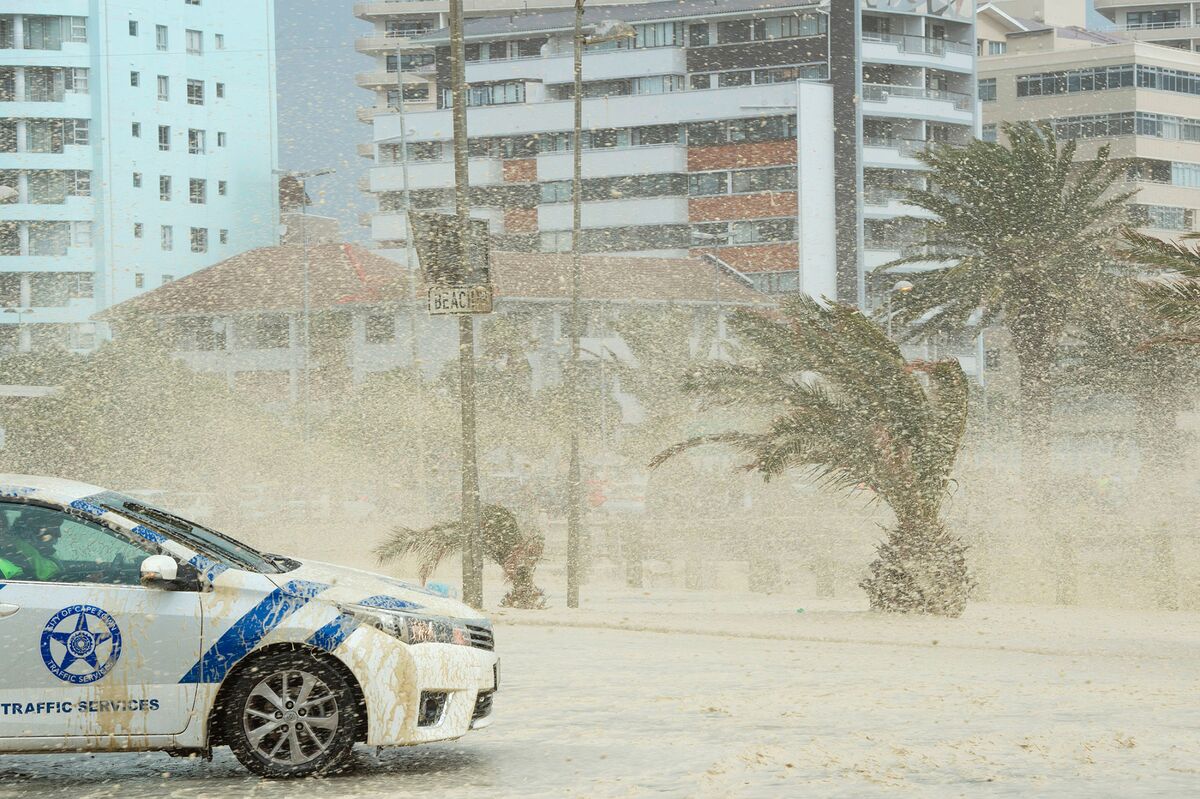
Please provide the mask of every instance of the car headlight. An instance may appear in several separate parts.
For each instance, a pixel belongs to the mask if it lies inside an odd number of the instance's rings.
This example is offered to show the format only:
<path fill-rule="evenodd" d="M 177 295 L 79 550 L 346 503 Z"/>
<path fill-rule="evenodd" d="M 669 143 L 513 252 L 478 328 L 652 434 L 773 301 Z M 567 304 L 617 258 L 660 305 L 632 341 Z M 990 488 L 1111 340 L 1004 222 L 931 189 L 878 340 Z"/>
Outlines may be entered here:
<path fill-rule="evenodd" d="M 410 645 L 426 643 L 441 643 L 468 646 L 472 645 L 470 634 L 465 625 L 454 619 L 395 611 L 359 605 L 342 605 L 342 611 Z"/>

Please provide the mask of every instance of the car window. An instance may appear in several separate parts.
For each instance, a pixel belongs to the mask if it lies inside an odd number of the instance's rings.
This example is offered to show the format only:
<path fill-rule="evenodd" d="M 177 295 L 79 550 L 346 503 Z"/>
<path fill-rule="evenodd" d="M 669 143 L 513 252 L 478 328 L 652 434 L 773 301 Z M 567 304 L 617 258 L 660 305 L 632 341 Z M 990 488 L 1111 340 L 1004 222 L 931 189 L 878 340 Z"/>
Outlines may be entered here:
<path fill-rule="evenodd" d="M 0 579 L 58 583 L 89 583 L 135 585 L 140 583 L 140 563 L 153 552 L 126 539 L 101 525 L 75 517 L 63 512 L 32 505 L 0 503 Z"/>

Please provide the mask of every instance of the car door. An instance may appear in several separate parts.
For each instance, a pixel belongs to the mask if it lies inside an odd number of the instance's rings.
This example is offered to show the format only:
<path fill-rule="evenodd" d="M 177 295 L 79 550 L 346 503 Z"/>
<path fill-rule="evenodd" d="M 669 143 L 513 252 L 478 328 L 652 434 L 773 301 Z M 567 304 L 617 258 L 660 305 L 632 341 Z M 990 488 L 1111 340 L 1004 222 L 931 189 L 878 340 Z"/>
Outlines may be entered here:
<path fill-rule="evenodd" d="M 76 736 L 124 737 L 181 733 L 191 720 L 197 686 L 180 683 L 180 678 L 199 656 L 202 630 L 200 594 L 143 587 L 139 582 L 141 561 L 158 550 L 154 544 L 134 539 L 83 514 L 28 503 L 0 502 L 0 647 L 5 662 L 0 672 L 0 739 Z"/>

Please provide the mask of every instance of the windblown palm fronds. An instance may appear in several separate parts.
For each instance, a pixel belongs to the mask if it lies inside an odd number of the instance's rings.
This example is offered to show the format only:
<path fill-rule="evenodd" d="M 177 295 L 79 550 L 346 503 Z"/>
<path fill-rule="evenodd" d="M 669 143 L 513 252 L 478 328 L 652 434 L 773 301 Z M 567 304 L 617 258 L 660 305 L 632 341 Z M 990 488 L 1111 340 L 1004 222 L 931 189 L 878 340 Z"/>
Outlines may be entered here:
<path fill-rule="evenodd" d="M 502 505 L 486 505 L 481 508 L 481 528 L 483 551 L 490 559 L 501 566 L 512 588 L 500 602 L 505 607 L 540 608 L 545 606 L 544 593 L 533 582 L 537 563 L 541 560 L 544 549 L 544 541 L 541 535 L 522 533 L 515 515 Z M 462 549 L 463 535 L 461 523 L 456 521 L 439 523 L 421 530 L 402 527 L 394 528 L 389 538 L 374 550 L 380 564 L 410 556 L 417 561 L 420 580 L 425 583 L 443 560 Z"/>
<path fill-rule="evenodd" d="M 827 308 L 808 298 L 787 299 L 779 316 L 740 310 L 731 321 L 745 357 L 733 362 L 716 362 L 696 369 L 685 378 L 684 389 L 716 406 L 765 409 L 771 416 L 761 431 L 733 431 L 691 438 L 660 453 L 650 465 L 657 466 L 695 447 L 717 443 L 729 446 L 749 457 L 745 467 L 769 479 L 795 469 L 808 470 L 812 477 L 831 490 L 868 490 L 892 507 L 898 522 L 863 584 L 875 609 L 957 614 L 964 608 L 971 584 L 962 543 L 943 529 L 940 510 L 966 426 L 968 387 L 957 361 L 908 362 L 881 329 L 851 306 L 834 305 Z"/>
<path fill-rule="evenodd" d="M 1190 246 L 1182 241 L 1167 241 L 1127 228 L 1122 233 L 1122 242 L 1118 252 L 1123 260 L 1154 272 L 1137 284 L 1136 290 L 1156 316 L 1180 330 L 1156 337 L 1155 341 L 1189 343 L 1200 343 L 1200 245 Z M 1197 238 L 1187 235 L 1184 240 Z"/>
<path fill-rule="evenodd" d="M 1091 310 L 1088 298 L 1113 288 L 1117 276 L 1104 248 L 1126 221 L 1125 205 L 1133 193 L 1112 190 L 1121 176 L 1121 166 L 1109 161 L 1108 147 L 1101 147 L 1095 159 L 1076 161 L 1076 142 L 1059 143 L 1050 124 L 1018 123 L 1002 126 L 1008 145 L 976 141 L 965 147 L 937 146 L 919 157 L 929 167 L 927 188 L 909 190 L 904 202 L 934 214 L 935 218 L 911 218 L 908 222 L 918 226 L 922 247 L 883 267 L 884 271 L 911 264 L 938 262 L 946 267 L 905 277 L 916 285 L 895 307 L 895 321 L 910 324 L 903 335 L 914 340 L 933 334 L 958 334 L 973 326 L 980 330 L 997 323 L 1007 326 L 1020 367 L 1020 392 L 1025 460 L 1030 466 L 1044 459 L 1040 448 L 1047 439 L 1057 346 L 1069 325 L 1087 323 Z"/>

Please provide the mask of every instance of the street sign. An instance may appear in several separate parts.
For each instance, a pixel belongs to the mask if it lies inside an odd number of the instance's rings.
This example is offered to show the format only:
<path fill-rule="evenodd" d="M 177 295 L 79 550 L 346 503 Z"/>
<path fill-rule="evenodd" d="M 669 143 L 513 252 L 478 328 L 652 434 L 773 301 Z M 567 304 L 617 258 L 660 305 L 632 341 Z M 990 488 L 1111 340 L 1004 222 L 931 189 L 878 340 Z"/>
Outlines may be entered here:
<path fill-rule="evenodd" d="M 467 235 L 467 255 L 465 266 L 460 242 L 458 221 L 455 216 L 436 212 L 409 210 L 415 247 L 426 280 L 430 285 L 449 286 L 481 286 L 489 284 L 489 254 L 490 246 L 487 220 L 470 219 Z"/>
<path fill-rule="evenodd" d="M 490 314 L 493 310 L 493 293 L 491 285 L 471 286 L 461 285 L 459 286 L 434 286 L 429 289 L 428 300 L 429 314 L 436 315 Z"/>

